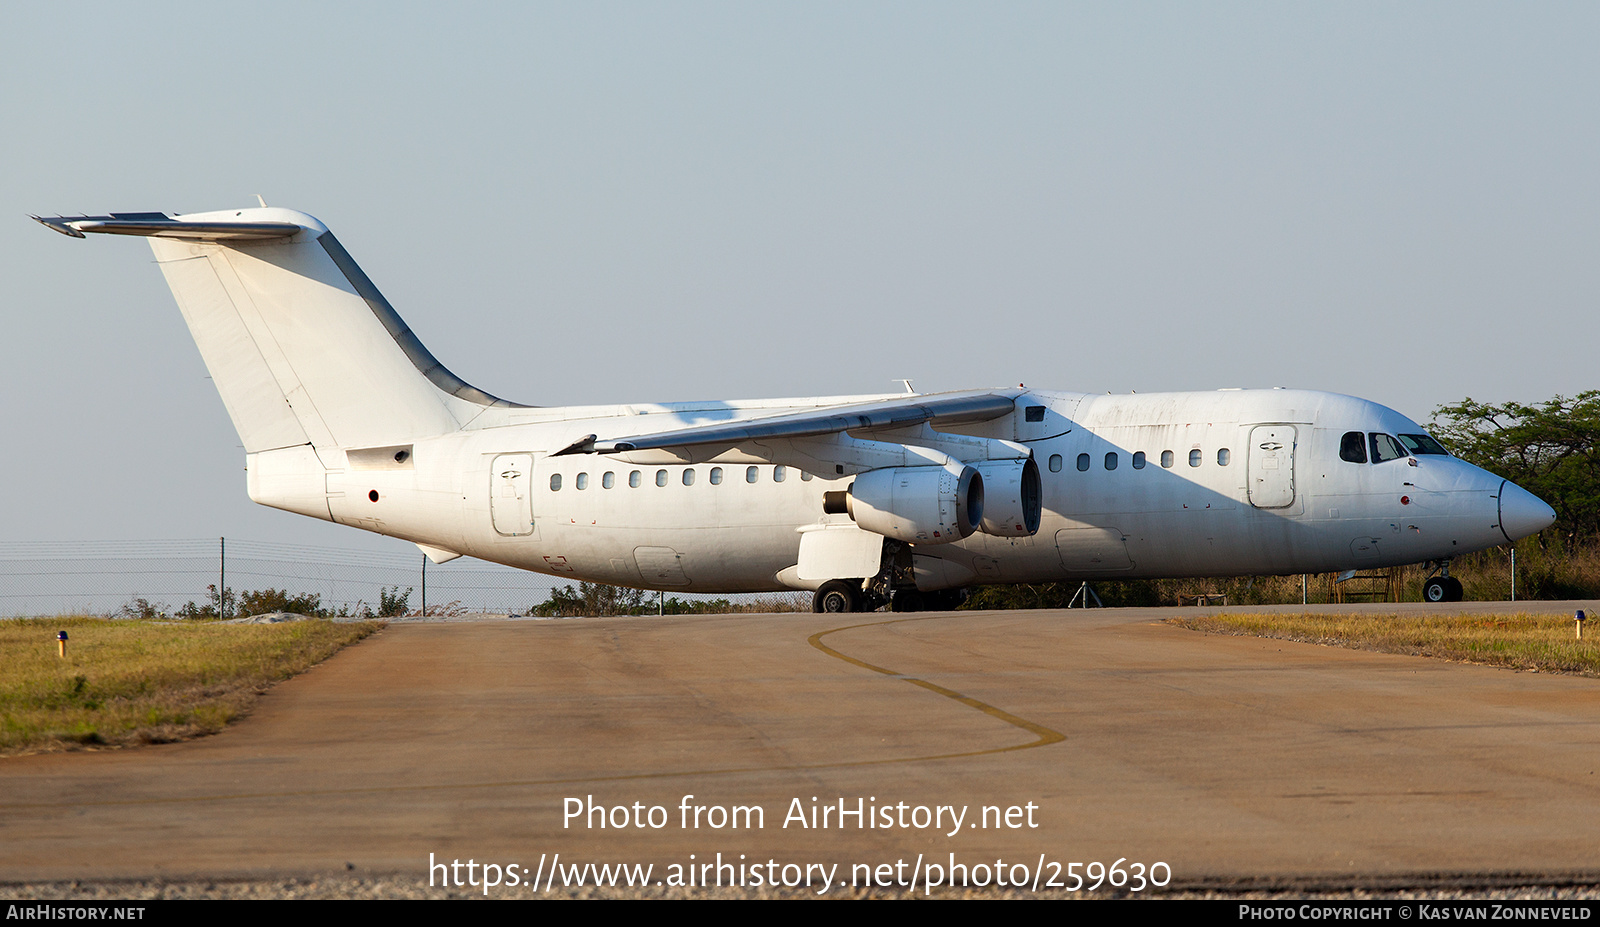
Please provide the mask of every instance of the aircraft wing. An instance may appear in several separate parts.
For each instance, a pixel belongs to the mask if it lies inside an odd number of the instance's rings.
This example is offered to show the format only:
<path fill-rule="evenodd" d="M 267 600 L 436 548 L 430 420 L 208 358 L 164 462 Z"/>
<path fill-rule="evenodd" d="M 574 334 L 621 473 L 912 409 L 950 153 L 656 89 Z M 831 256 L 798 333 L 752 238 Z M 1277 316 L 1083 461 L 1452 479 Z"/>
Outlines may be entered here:
<path fill-rule="evenodd" d="M 924 424 L 946 427 L 988 421 L 1008 415 L 1015 410 L 1015 395 L 1010 391 L 966 391 L 941 394 L 917 395 L 822 407 L 815 409 L 686 427 L 648 434 L 600 438 L 593 434 L 552 455 L 580 453 L 615 454 L 664 449 L 729 448 L 754 442 L 834 436 L 850 432 L 866 436 L 878 432 L 902 429 Z"/>

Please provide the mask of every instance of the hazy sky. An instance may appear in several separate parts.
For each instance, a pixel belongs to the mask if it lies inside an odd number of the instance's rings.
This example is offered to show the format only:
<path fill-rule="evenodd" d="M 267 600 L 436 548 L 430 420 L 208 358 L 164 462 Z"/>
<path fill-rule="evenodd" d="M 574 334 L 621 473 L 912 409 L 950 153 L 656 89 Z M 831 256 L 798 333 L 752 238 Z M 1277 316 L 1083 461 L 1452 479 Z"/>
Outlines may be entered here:
<path fill-rule="evenodd" d="M 1436 405 L 1464 398 L 1535 401 L 1597 385 L 1600 5 L 1576 4 L 561 3 L 492 5 L 167 2 L 12 6 L 0 40 L 0 84 L 5 414 L 3 539 L 234 537 L 387 550 L 404 544 L 252 505 L 244 494 L 243 453 L 145 242 L 60 237 L 26 219 L 26 213 L 211 210 L 268 200 L 324 219 L 431 350 L 457 374 L 494 394 L 538 405 L 883 392 L 907 376 L 923 391 L 1002 385 L 1115 392 L 1283 385 L 1356 393 L 1426 421 Z"/>

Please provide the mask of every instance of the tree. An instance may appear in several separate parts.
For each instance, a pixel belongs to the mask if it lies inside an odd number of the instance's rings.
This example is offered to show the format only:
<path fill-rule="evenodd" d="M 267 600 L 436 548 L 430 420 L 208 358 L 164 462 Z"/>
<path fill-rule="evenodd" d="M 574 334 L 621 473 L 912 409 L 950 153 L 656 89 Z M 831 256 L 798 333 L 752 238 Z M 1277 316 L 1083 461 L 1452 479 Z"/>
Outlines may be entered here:
<path fill-rule="evenodd" d="M 403 616 L 409 612 L 409 597 L 414 588 L 408 587 L 402 594 L 397 585 L 393 587 L 383 587 L 380 591 L 380 606 L 376 616 L 386 618 Z"/>
<path fill-rule="evenodd" d="M 321 606 L 321 595 L 317 593 L 290 594 L 287 589 L 265 589 L 241 593 L 237 615 L 250 616 L 282 612 L 319 617 L 326 617 L 330 612 Z"/>
<path fill-rule="evenodd" d="M 1459 457 L 1522 486 L 1551 505 L 1558 515 L 1554 528 L 1570 539 L 1590 539 L 1600 535 L 1600 391 L 1590 390 L 1569 399 L 1559 395 L 1537 406 L 1511 402 L 1497 405 L 1468 400 L 1436 409 L 1431 430 Z"/>
<path fill-rule="evenodd" d="M 196 620 L 215 620 L 221 617 L 240 618 L 279 612 L 293 613 L 322 618 L 358 618 L 365 619 L 399 617 L 408 613 L 412 588 L 408 587 L 402 592 L 398 586 L 380 588 L 378 614 L 363 601 L 340 604 L 337 608 L 322 605 L 320 593 L 291 594 L 287 589 L 266 589 L 237 592 L 231 588 L 219 595 L 216 584 L 207 586 L 207 604 L 201 605 L 192 600 L 172 614 L 175 618 Z M 121 617 L 166 618 L 165 606 L 156 606 L 141 598 L 123 606 L 116 614 Z M 429 615 L 454 615 L 460 613 L 459 602 L 428 608 Z"/>
<path fill-rule="evenodd" d="M 201 606 L 191 600 L 176 612 L 176 617 L 189 620 L 215 620 L 225 613 L 232 617 L 238 617 L 237 598 L 233 589 L 229 588 L 219 593 L 217 584 L 209 584 L 207 588 L 208 604 Z"/>
<path fill-rule="evenodd" d="M 581 581 L 576 589 L 570 585 L 551 591 L 549 599 L 532 609 L 531 614 L 546 616 L 571 617 L 583 615 L 600 617 L 643 614 L 646 610 L 644 600 L 647 594 L 644 590 Z"/>

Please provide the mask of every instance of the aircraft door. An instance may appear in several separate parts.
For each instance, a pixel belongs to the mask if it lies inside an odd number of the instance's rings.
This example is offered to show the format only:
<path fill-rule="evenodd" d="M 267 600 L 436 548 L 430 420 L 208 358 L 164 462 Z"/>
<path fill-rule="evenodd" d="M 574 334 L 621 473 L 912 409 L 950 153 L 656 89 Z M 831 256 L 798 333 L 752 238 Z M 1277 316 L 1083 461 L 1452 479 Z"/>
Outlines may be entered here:
<path fill-rule="evenodd" d="M 493 526 L 498 535 L 512 537 L 533 536 L 535 529 L 533 516 L 531 491 L 533 468 L 533 454 L 506 454 L 494 457 L 490 470 L 490 504 Z"/>
<path fill-rule="evenodd" d="M 1037 396 L 1025 394 L 1017 399 L 1017 412 L 1012 416 L 1015 423 L 1014 439 L 1023 443 L 1046 440 L 1069 432 L 1075 427 L 1071 418 L 1082 400 L 1074 397 L 1054 397 L 1047 399 Z"/>
<path fill-rule="evenodd" d="M 1071 572 L 1103 573 L 1130 570 L 1135 566 L 1128 552 L 1124 534 L 1117 527 L 1083 527 L 1059 529 L 1054 536 L 1062 567 Z"/>
<path fill-rule="evenodd" d="M 683 554 L 671 548 L 641 546 L 634 549 L 635 561 L 641 575 L 651 584 L 673 586 L 688 585 L 690 581 L 683 567 Z"/>
<path fill-rule="evenodd" d="M 1282 508 L 1293 504 L 1295 496 L 1294 471 L 1294 453 L 1297 434 L 1295 426 L 1283 424 L 1279 425 L 1259 425 L 1251 428 L 1248 461 L 1248 494 L 1250 503 L 1257 508 Z"/>

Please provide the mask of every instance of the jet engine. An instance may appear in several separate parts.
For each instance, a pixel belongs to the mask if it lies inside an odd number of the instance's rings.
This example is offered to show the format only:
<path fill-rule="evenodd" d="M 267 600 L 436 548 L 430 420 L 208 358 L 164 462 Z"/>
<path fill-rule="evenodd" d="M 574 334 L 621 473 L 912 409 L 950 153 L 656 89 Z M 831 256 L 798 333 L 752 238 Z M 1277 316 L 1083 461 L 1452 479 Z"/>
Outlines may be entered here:
<path fill-rule="evenodd" d="M 947 467 L 929 466 L 878 469 L 859 474 L 847 493 L 830 492 L 825 495 L 824 510 L 830 512 L 847 512 L 862 529 L 912 544 L 938 544 L 954 542 L 970 536 L 984 520 L 984 479 L 973 466 L 953 464 Z"/>
<path fill-rule="evenodd" d="M 982 475 L 984 491 L 983 517 L 978 529 L 986 534 L 1002 537 L 1030 537 L 1038 532 L 1042 511 L 1041 479 L 1037 463 L 1031 458 L 984 461 L 970 465 Z"/>

